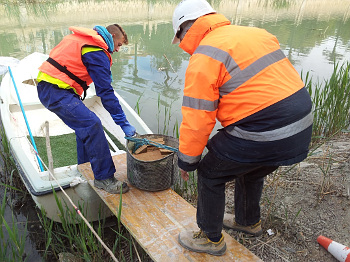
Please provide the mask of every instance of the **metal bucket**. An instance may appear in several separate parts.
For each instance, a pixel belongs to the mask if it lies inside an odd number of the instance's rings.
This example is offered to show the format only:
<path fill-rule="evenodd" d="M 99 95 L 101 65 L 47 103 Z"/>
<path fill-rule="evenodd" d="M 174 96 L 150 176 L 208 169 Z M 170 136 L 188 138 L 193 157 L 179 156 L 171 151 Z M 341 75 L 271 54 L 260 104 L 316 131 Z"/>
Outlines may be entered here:
<path fill-rule="evenodd" d="M 136 158 L 131 154 L 134 150 L 135 146 L 135 142 L 128 140 L 127 143 L 127 176 L 130 183 L 134 186 L 140 189 L 148 191 L 157 191 L 164 190 L 169 188 L 175 184 L 179 176 L 179 169 L 177 163 L 177 153 L 175 152 L 166 155 L 162 158 L 152 161 L 144 161 Z M 157 134 L 149 134 L 145 135 L 141 135 L 137 138 L 145 138 L 152 141 L 152 139 L 163 138 L 165 146 L 169 146 L 174 148 L 178 148 L 178 140 L 174 137 Z"/>

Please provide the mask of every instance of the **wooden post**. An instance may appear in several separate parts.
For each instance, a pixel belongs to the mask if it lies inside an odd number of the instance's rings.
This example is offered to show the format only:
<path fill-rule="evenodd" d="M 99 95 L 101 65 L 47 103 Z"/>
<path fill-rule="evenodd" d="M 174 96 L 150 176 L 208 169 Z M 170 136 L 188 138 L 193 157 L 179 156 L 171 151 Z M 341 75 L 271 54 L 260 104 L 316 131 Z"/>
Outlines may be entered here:
<path fill-rule="evenodd" d="M 49 171 L 53 174 L 54 174 L 53 161 L 52 153 L 51 148 L 50 142 L 49 129 L 49 122 L 47 121 L 45 121 L 46 139 L 46 146 L 48 159 L 49 165 Z M 49 176 L 49 180 L 51 180 L 53 179 L 50 174 Z"/>

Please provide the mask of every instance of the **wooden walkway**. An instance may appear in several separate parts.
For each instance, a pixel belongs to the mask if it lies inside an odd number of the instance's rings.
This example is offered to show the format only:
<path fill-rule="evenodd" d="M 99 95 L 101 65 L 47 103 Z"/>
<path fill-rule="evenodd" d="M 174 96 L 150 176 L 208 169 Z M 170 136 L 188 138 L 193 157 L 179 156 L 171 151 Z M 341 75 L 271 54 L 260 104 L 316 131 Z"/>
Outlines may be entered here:
<path fill-rule="evenodd" d="M 129 184 L 130 191 L 122 195 L 122 203 L 121 222 L 136 240 L 154 261 L 177 261 L 175 262 L 185 261 L 262 261 L 260 259 L 226 233 L 223 232 L 227 246 L 227 250 L 224 256 L 213 256 L 203 253 L 192 252 L 185 249 L 177 242 L 178 235 L 183 229 L 194 230 L 198 230 L 196 222 L 196 209 L 171 189 L 158 192 L 149 192 L 138 189 Z M 91 168 L 90 163 L 85 163 L 78 166 L 79 170 L 93 188 L 114 214 L 117 216 L 119 207 L 119 195 L 110 194 L 103 190 L 98 189 L 93 186 L 93 174 Z M 116 177 L 120 180 L 127 181 L 127 173 L 126 153 L 114 156 L 112 156 L 117 170 Z"/>

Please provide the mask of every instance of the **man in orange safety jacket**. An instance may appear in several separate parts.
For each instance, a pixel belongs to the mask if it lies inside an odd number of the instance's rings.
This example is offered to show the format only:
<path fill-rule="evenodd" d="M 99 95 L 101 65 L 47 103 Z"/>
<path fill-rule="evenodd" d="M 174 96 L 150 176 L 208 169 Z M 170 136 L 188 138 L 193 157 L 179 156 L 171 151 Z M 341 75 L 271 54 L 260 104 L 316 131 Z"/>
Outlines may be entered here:
<path fill-rule="evenodd" d="M 300 162 L 307 157 L 312 130 L 312 106 L 310 96 L 297 72 L 281 50 L 276 37 L 260 28 L 231 25 L 229 20 L 214 10 L 205 0 L 183 0 L 176 8 L 173 15 L 174 43 L 180 43 L 179 47 L 191 55 L 185 77 L 185 84 L 182 108 L 182 122 L 180 128 L 178 162 L 183 180 L 189 177 L 188 171 L 198 170 L 198 188 L 197 221 L 200 232 L 182 231 L 179 236 L 179 243 L 189 250 L 217 255 L 223 255 L 227 249 L 221 230 L 223 226 L 255 236 L 262 235 L 260 212 L 260 201 L 265 176 L 276 170 L 280 165 L 289 165 Z M 235 215 L 225 214 L 225 183 L 235 179 Z M 209 140 L 217 119 L 223 127 Z M 204 147 L 208 147 L 208 153 L 202 158 Z"/>
<path fill-rule="evenodd" d="M 121 127 L 126 136 L 133 136 L 136 132 L 135 128 L 128 122 L 112 86 L 111 70 L 112 60 L 111 54 L 118 51 L 123 44 L 128 44 L 127 34 L 117 23 L 106 27 L 96 26 L 92 29 L 73 27 L 68 28 L 74 33 L 64 37 L 58 45 L 52 49 L 47 60 L 42 64 L 37 78 L 39 82 L 37 88 L 39 98 L 43 105 L 62 119 L 62 121 L 75 131 L 77 146 L 78 164 L 90 162 L 94 176 L 94 185 L 110 193 L 116 194 L 127 192 L 129 188 L 125 182 L 119 181 L 113 176 L 116 171 L 100 119 L 82 103 L 89 85 L 94 81 L 96 93 L 100 98 L 105 109 L 109 112 L 115 123 Z"/>

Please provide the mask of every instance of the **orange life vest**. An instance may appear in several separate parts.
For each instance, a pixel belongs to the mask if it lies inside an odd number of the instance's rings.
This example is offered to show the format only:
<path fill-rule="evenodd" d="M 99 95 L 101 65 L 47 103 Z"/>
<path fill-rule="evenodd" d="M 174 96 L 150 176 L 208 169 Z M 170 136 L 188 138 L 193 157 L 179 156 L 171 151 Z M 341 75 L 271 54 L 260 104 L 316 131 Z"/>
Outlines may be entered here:
<path fill-rule="evenodd" d="M 224 127 L 228 126 L 278 102 L 300 90 L 304 85 L 298 73 L 280 49 L 279 43 L 275 36 L 263 29 L 232 25 L 222 14 L 210 14 L 198 18 L 186 34 L 179 46 L 191 55 L 186 73 L 182 113 L 183 119 L 180 128 L 179 158 L 188 163 L 194 163 L 198 162 L 214 126 L 217 118 Z"/>
<path fill-rule="evenodd" d="M 59 44 L 51 50 L 49 57 L 56 61 L 60 65 L 67 68 L 66 69 L 70 72 L 83 81 L 88 85 L 92 83 L 92 80 L 87 71 L 87 70 L 82 61 L 82 47 L 89 46 L 99 47 L 103 49 L 108 57 L 112 66 L 112 58 L 108 51 L 108 47 L 104 40 L 95 30 L 78 27 L 70 27 L 69 29 L 74 33 L 66 36 L 65 36 Z M 68 84 L 75 89 L 81 97 L 84 92 L 83 86 L 47 61 L 45 61 L 39 68 L 40 71 L 60 80 Z"/>

